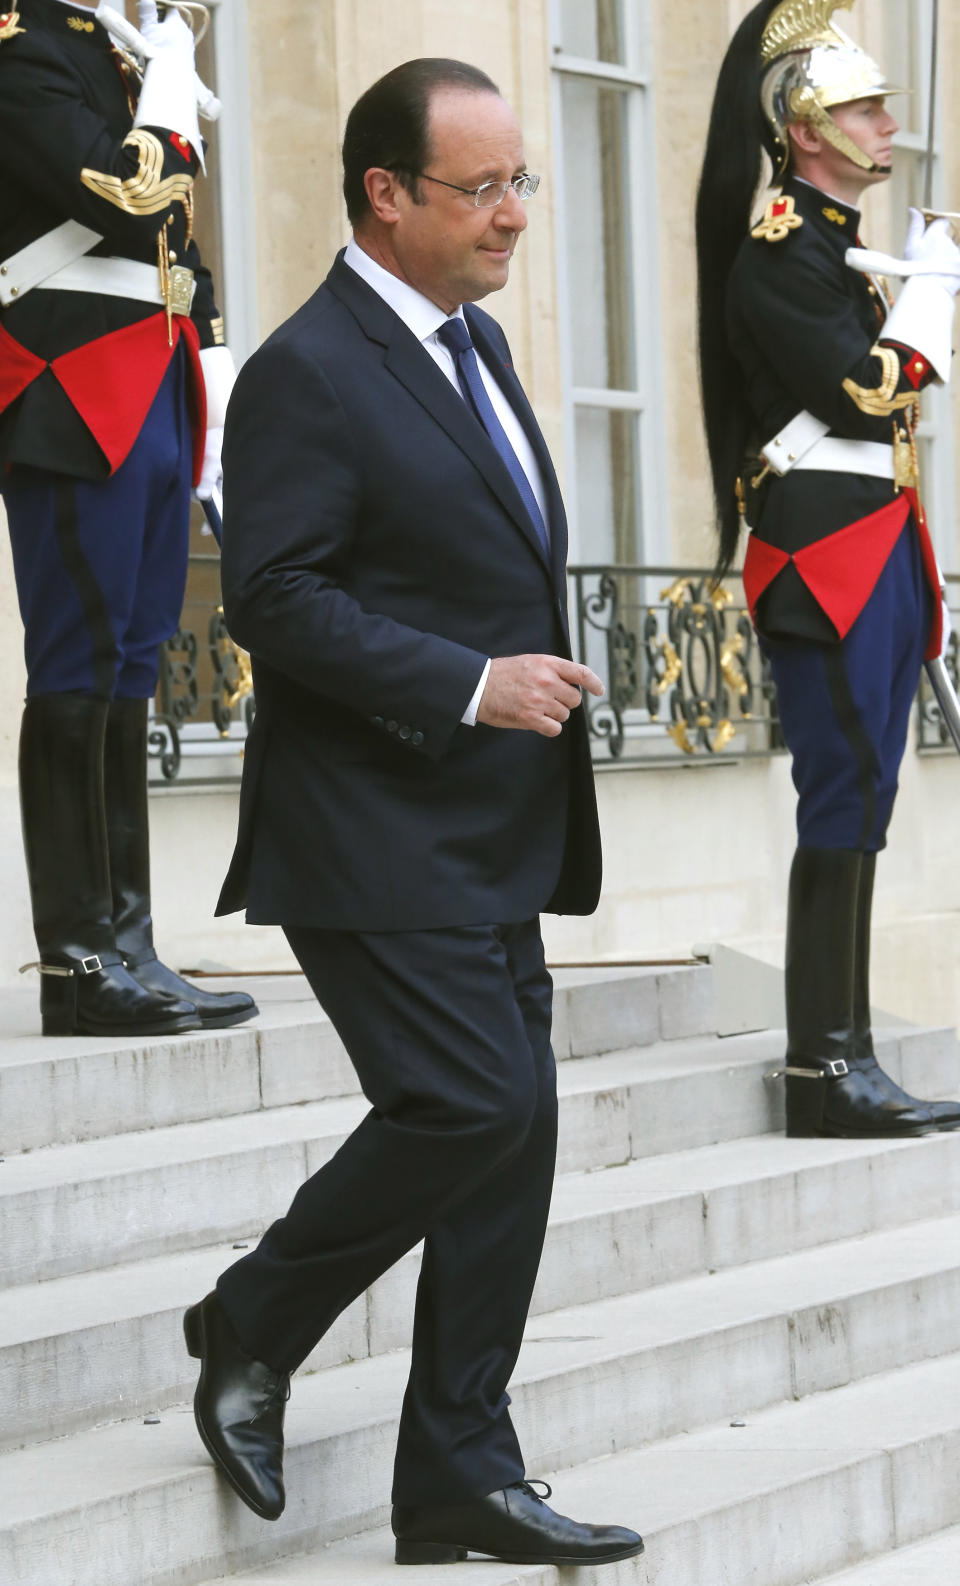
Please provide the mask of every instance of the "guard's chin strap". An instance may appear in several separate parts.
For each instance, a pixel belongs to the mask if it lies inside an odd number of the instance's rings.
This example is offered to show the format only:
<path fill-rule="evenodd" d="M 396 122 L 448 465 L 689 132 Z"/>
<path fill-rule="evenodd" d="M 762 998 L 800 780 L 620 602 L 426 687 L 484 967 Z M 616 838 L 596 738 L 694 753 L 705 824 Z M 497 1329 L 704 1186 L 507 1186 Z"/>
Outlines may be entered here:
<path fill-rule="evenodd" d="M 828 111 L 821 106 L 813 89 L 805 86 L 795 90 L 791 98 L 791 110 L 796 120 L 807 120 L 829 142 L 860 169 L 873 174 L 889 169 L 877 165 L 837 124 Z"/>

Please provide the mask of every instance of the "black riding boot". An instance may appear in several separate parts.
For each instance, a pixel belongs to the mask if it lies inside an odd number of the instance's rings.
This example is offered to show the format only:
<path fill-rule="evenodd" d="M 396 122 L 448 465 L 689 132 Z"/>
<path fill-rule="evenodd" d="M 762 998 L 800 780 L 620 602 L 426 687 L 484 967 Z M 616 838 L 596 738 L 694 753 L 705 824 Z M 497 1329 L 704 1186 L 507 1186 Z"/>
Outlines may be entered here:
<path fill-rule="evenodd" d="M 871 1025 L 870 992 L 870 950 L 872 903 L 877 854 L 864 854 L 862 863 L 857 908 L 856 953 L 854 984 L 854 1054 L 851 1065 L 869 1079 L 875 1093 L 891 1104 L 912 1110 L 928 1109 L 939 1130 L 947 1132 L 960 1128 L 960 1103 L 952 1101 L 922 1101 L 909 1095 L 880 1068 L 874 1052 Z"/>
<path fill-rule="evenodd" d="M 113 897 L 113 919 L 117 945 L 131 974 L 144 988 L 190 1001 L 194 1006 L 203 1029 L 220 1028 L 240 1023 L 259 1012 L 252 998 L 244 992 L 211 993 L 201 990 L 176 974 L 158 959 L 153 944 L 151 909 L 147 777 L 147 701 L 122 699 L 111 702 L 106 729 L 105 752 L 106 815 Z"/>
<path fill-rule="evenodd" d="M 863 856 L 853 850 L 797 849 L 791 870 L 788 911 L 785 982 L 787 1015 L 786 1132 L 790 1136 L 897 1137 L 930 1133 L 937 1127 L 929 1107 L 901 1094 L 892 1096 L 875 1078 L 882 1070 L 862 1067 L 855 1042 L 854 997 L 858 912 Z"/>
<path fill-rule="evenodd" d="M 103 746 L 108 702 L 90 695 L 71 693 L 36 697 L 26 701 L 20 737 L 20 786 L 23 835 L 39 961 L 41 976 L 40 998 L 43 1035 L 145 1036 L 170 1034 L 200 1028 L 193 1005 L 143 988 L 126 970 L 115 941 L 104 813 Z"/>

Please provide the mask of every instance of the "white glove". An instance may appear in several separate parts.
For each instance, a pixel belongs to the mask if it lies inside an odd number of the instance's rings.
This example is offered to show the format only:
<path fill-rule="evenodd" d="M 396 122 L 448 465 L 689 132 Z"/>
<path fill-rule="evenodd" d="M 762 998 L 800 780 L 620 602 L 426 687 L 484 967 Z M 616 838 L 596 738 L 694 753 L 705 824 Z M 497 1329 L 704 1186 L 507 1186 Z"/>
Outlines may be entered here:
<path fill-rule="evenodd" d="M 924 274 L 923 279 L 938 285 L 954 296 L 960 291 L 960 249 L 952 238 L 950 221 L 943 219 L 935 220 L 928 227 L 921 212 L 911 207 L 909 228 L 905 249 L 905 259 L 920 262 L 928 267 L 939 265 L 945 268 L 945 274 Z"/>
<path fill-rule="evenodd" d="M 143 64 L 152 59 L 154 51 L 143 35 L 112 7 L 102 0 L 93 14 L 107 30 L 115 44 L 138 57 Z M 220 101 L 197 75 L 196 86 L 199 113 L 206 119 L 217 121 L 223 109 Z"/>
<path fill-rule="evenodd" d="M 218 487 L 222 473 L 221 458 L 224 424 L 228 402 L 236 377 L 234 361 L 229 348 L 224 346 L 200 349 L 200 360 L 205 384 L 207 423 L 204 456 L 200 480 L 194 490 L 195 498 L 200 501 L 209 499 Z"/>
<path fill-rule="evenodd" d="M 222 475 L 221 456 L 224 430 L 222 426 L 214 426 L 206 430 L 204 455 L 200 478 L 193 492 L 196 500 L 200 501 L 209 500 L 219 488 Z"/>
<path fill-rule="evenodd" d="M 881 339 L 899 343 L 920 353 L 930 363 L 942 382 L 949 382 L 952 364 L 952 335 L 955 297 L 960 288 L 960 250 L 950 236 L 950 222 L 942 218 L 927 227 L 920 211 L 911 208 L 909 231 L 905 249 L 908 262 L 922 270 L 908 279 L 884 325 Z M 938 268 L 957 273 L 936 274 Z"/>
<path fill-rule="evenodd" d="M 139 0 L 140 32 L 152 52 L 145 68 L 143 84 L 134 120 L 134 126 L 158 126 L 179 134 L 191 144 L 202 170 L 205 166 L 198 119 L 198 80 L 195 68 L 194 34 L 176 10 L 169 10 L 162 21 L 158 20 L 155 0 Z"/>
<path fill-rule="evenodd" d="M 236 370 L 231 351 L 226 345 L 201 349 L 199 356 L 204 379 L 207 422 L 208 427 L 223 427 L 228 403 L 236 377 Z"/>

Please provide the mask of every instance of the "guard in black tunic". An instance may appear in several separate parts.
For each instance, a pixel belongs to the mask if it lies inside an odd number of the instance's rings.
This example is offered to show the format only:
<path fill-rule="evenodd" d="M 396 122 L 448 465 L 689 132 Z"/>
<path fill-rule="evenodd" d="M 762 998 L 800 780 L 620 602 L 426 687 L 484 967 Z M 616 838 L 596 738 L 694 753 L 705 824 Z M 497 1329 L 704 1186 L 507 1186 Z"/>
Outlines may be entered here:
<path fill-rule="evenodd" d="M 33 917 L 40 958 L 43 1033 L 137 1035 L 233 1024 L 257 1011 L 245 993 L 210 995 L 183 981 L 157 959 L 152 938 L 146 784 L 147 712 L 157 684 L 159 646 L 178 626 L 186 578 L 190 487 L 209 496 L 219 475 L 219 442 L 233 368 L 210 281 L 193 239 L 193 183 L 203 159 L 192 31 L 175 9 L 159 21 L 156 5 L 141 4 L 142 55 L 130 54 L 87 7 L 58 0 L 22 0 L 20 9 L 0 15 L 0 137 L 7 152 L 0 224 L 0 484 L 10 529 L 18 596 L 25 627 L 27 690 L 20 749 L 21 808 Z"/>
<path fill-rule="evenodd" d="M 876 1063 L 870 1029 L 869 956 L 871 905 L 877 852 L 885 846 L 920 668 L 945 642 L 939 575 L 919 494 L 916 436 L 918 394 L 933 380 L 948 380 L 959 252 L 942 221 L 928 227 L 914 211 L 906 251 L 921 267 L 889 311 L 883 285 L 858 272 L 846 256 L 858 243 L 860 193 L 889 177 L 896 123 L 884 103 L 891 89 L 879 67 L 831 21 L 844 0 L 761 0 L 735 34 L 720 75 L 697 202 L 701 365 L 705 420 L 718 513 L 721 573 L 734 562 L 744 517 L 752 528 L 742 569 L 747 601 L 776 682 L 779 712 L 798 794 L 798 846 L 791 872 L 786 943 L 787 1133 L 853 1137 L 921 1134 L 960 1127 L 960 1104 L 920 1101 L 906 1094 Z M 752 217 L 764 149 L 772 162 L 776 188 L 760 218 Z"/>

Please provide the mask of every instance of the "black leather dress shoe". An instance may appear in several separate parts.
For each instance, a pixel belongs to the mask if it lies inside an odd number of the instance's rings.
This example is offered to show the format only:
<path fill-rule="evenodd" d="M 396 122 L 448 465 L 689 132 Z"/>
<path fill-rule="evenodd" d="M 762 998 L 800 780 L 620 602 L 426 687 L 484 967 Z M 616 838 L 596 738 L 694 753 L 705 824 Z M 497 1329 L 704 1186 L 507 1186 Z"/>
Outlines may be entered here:
<path fill-rule="evenodd" d="M 140 985 L 150 991 L 164 994 L 192 1004 L 202 1029 L 226 1028 L 245 1021 L 257 1015 L 259 1011 L 254 999 L 243 991 L 209 992 L 178 975 L 159 960 L 154 949 L 150 948 L 131 954 L 124 954 L 124 961 L 129 972 Z"/>
<path fill-rule="evenodd" d="M 440 1564 L 463 1561 L 472 1552 L 516 1564 L 579 1565 L 611 1563 L 638 1555 L 645 1549 L 641 1536 L 623 1527 L 591 1525 L 574 1521 L 554 1512 L 526 1481 L 462 1504 L 411 1507 L 394 1506 L 391 1522 L 396 1539 L 395 1561 L 401 1565 Z M 548 1498 L 552 1489 L 543 1482 Z"/>
<path fill-rule="evenodd" d="M 214 1291 L 184 1314 L 184 1331 L 189 1354 L 203 1362 L 194 1402 L 196 1425 L 208 1452 L 244 1502 L 265 1520 L 277 1520 L 284 1510 L 285 1498 L 282 1473 L 284 1412 L 290 1389 L 288 1373 L 280 1373 L 244 1353 Z"/>

